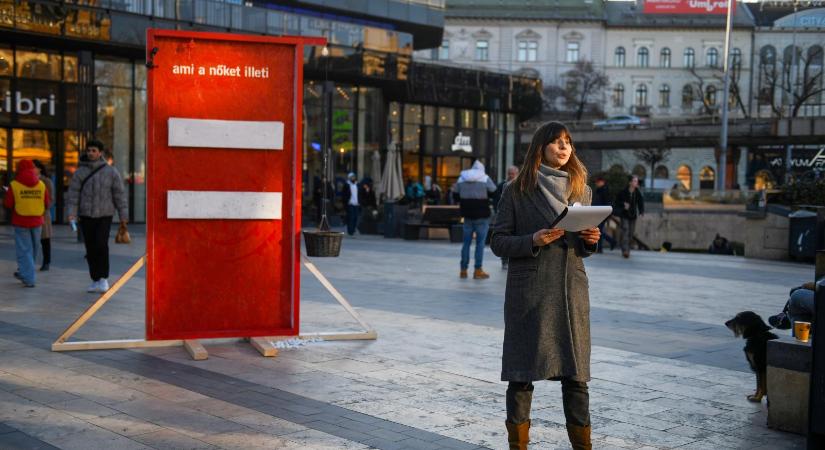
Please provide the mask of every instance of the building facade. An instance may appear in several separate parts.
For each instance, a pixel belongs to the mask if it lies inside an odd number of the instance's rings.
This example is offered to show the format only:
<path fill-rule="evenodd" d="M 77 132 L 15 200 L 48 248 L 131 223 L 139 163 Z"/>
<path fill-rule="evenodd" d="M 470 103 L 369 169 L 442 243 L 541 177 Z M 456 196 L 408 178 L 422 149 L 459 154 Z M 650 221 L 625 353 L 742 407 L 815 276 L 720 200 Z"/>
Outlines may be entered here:
<path fill-rule="evenodd" d="M 439 0 L 372 0 L 361 8 L 315 1 L 241 2 L 231 0 L 107 1 L 70 3 L 44 0 L 25 0 L 0 4 L 0 179 L 7 185 L 19 160 L 27 157 L 42 160 L 52 172 L 56 188 L 55 221 L 65 222 L 65 193 L 85 142 L 94 136 L 104 142 L 128 187 L 131 221 L 145 221 L 146 107 L 145 30 L 150 27 L 276 35 L 325 36 L 330 41 L 326 55 L 318 48 L 307 48 L 304 57 L 304 189 L 306 210 L 311 209 L 311 193 L 321 169 L 321 147 L 325 141 L 334 151 L 332 166 L 336 180 L 352 170 L 362 176 L 379 173 L 389 147 L 403 147 L 405 174 L 416 179 L 430 174 L 445 186 L 471 158 L 482 158 L 497 172 L 514 151 L 516 125 L 540 109 L 540 83 L 535 79 L 417 62 L 412 59 L 413 51 L 440 45 L 443 26 L 444 3 Z M 443 144 L 459 133 L 473 138 L 472 152 L 458 154 Z M 416 111 L 434 112 L 442 121 L 426 123 L 431 114 L 416 115 Z M 0 221 L 8 220 L 6 212 L 0 209 Z"/>

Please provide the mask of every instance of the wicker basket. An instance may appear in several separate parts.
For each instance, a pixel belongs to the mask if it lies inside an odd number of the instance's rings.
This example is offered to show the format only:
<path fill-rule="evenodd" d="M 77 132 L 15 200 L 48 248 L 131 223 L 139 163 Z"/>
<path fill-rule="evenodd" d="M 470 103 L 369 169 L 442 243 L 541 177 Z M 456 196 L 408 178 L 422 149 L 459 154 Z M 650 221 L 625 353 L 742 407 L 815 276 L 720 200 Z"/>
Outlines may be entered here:
<path fill-rule="evenodd" d="M 340 232 L 324 231 L 315 230 L 311 231 L 303 231 L 306 251 L 307 256 L 318 257 L 335 257 L 339 256 L 344 233 Z"/>

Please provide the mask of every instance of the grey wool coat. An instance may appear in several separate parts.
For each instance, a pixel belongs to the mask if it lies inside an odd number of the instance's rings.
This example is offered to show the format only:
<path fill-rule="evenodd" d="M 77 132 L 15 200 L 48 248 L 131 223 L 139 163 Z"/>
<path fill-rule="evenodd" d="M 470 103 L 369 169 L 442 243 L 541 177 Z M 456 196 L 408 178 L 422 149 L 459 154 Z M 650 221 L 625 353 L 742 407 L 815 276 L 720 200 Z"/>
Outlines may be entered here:
<path fill-rule="evenodd" d="M 551 379 L 568 378 L 586 383 L 590 378 L 590 358 L 591 348 L 588 281 L 582 259 L 596 251 L 596 245 L 589 246 L 580 240 L 577 233 L 570 233 L 546 246 L 534 248 L 532 236 L 538 230 L 549 227 L 556 216 L 549 203 L 538 189 L 522 194 L 512 182 L 504 189 L 492 229 L 491 248 L 497 256 L 509 258 L 504 310 L 505 327 L 501 380 L 524 382 Z M 587 188 L 582 199 L 574 199 L 584 205 L 590 205 L 591 191 Z"/>

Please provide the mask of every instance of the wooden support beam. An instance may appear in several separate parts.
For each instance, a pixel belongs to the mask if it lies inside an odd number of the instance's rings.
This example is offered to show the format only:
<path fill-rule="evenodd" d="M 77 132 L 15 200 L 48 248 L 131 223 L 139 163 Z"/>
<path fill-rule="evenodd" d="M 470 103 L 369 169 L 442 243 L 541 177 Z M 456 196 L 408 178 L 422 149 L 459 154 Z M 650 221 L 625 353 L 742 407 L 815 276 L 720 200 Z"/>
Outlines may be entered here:
<path fill-rule="evenodd" d="M 67 340 L 79 329 L 116 293 L 130 280 L 145 263 L 145 255 L 137 260 L 127 271 L 127 272 L 116 281 L 107 292 L 104 293 L 77 318 L 58 338 L 54 344 L 62 344 Z"/>
<path fill-rule="evenodd" d="M 208 359 L 208 353 L 201 343 L 197 340 L 184 340 L 183 345 L 187 352 L 189 353 L 193 360 L 199 361 Z"/>
<path fill-rule="evenodd" d="M 250 337 L 250 343 L 262 356 L 267 357 L 274 357 L 278 355 L 278 349 L 273 345 L 272 338 L 266 337 Z"/>
<path fill-rule="evenodd" d="M 53 343 L 51 349 L 56 352 L 61 351 L 90 350 L 124 349 L 141 348 L 150 348 L 180 346 L 184 342 L 180 340 L 158 340 L 148 341 L 144 339 L 126 339 L 124 340 L 113 340 L 89 341 Z"/>

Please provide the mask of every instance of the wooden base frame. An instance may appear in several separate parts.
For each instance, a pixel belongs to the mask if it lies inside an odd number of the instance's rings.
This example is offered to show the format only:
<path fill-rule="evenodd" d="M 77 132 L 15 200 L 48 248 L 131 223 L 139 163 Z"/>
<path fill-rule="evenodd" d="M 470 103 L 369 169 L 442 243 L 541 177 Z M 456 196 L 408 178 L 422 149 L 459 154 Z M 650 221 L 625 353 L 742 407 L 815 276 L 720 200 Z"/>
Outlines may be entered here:
<path fill-rule="evenodd" d="M 66 342 L 111 299 L 144 265 L 146 257 L 145 255 L 139 258 L 115 283 L 83 312 L 52 344 L 51 349 L 55 352 L 68 351 L 149 348 L 183 346 L 194 360 L 204 360 L 208 358 L 208 353 L 199 340 L 156 340 L 134 339 Z M 317 339 L 329 341 L 340 340 L 377 340 L 377 331 L 368 325 L 346 299 L 303 253 L 301 259 L 304 265 L 336 300 L 362 327 L 362 331 L 321 332 L 302 334 L 298 336 L 254 337 L 248 339 L 250 343 L 263 357 L 274 357 L 279 353 L 273 341 L 298 338 L 303 339 Z M 209 341 L 226 341 L 226 339 L 214 339 Z"/>

